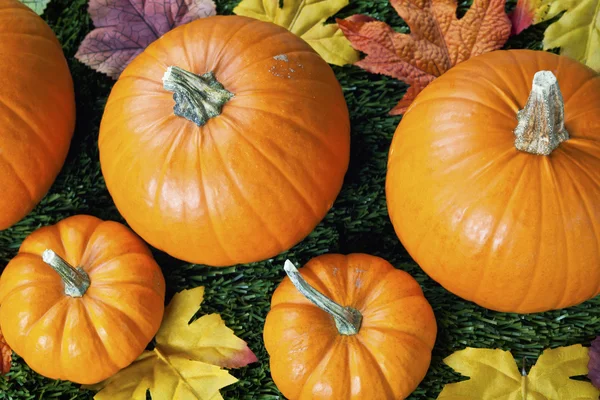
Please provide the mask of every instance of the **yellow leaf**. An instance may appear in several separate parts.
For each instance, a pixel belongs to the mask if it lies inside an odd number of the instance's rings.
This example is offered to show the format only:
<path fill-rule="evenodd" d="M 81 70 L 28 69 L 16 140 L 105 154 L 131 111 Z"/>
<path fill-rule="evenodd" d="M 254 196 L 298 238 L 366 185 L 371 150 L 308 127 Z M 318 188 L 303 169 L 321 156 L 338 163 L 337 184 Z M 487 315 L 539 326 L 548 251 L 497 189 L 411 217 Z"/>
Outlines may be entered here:
<path fill-rule="evenodd" d="M 545 350 L 527 376 L 522 376 L 510 352 L 501 350 L 468 348 L 454 353 L 443 361 L 456 371 L 471 378 L 469 380 L 446 385 L 438 397 L 438 400 L 571 400 L 598 400 L 600 393 L 593 385 L 587 382 L 571 380 L 573 376 L 586 375 L 588 371 L 587 364 L 589 360 L 588 349 L 578 345 Z"/>
<path fill-rule="evenodd" d="M 154 350 L 145 352 L 132 364 L 105 381 L 90 388 L 101 389 L 95 396 L 95 400 L 146 400 L 146 390 L 150 390 L 153 400 L 221 400 L 220 389 L 238 381 L 220 366 L 239 367 L 254 362 L 256 358 L 244 341 L 235 336 L 232 330 L 226 327 L 218 314 L 205 315 L 188 325 L 188 323 L 198 309 L 203 299 L 204 287 L 198 287 L 177 293 L 166 308 L 161 327 L 156 336 L 156 346 Z"/>
<path fill-rule="evenodd" d="M 543 43 L 544 49 L 549 49 L 559 47 L 561 48 L 561 54 L 575 59 L 587 65 L 600 73 L 600 0 L 555 0 L 552 5 L 552 11 L 557 13 L 565 9 L 566 11 L 559 20 L 551 24 L 545 31 Z"/>
<path fill-rule="evenodd" d="M 283 0 L 283 8 L 279 8 L 279 0 L 242 0 L 233 10 L 235 14 L 250 17 L 264 21 L 272 22 L 285 28 L 305 40 L 328 63 L 340 66 L 358 61 L 359 55 L 351 46 L 336 24 L 325 24 L 326 20 L 348 4 L 348 0 Z"/>

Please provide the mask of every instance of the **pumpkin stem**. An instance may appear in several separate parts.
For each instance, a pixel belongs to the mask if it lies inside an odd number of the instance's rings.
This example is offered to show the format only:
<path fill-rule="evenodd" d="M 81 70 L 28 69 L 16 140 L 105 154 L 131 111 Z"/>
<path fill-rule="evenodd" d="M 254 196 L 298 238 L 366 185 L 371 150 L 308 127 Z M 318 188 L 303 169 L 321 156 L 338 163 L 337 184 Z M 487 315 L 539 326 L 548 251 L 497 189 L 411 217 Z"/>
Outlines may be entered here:
<path fill-rule="evenodd" d="M 296 288 L 309 300 L 317 306 L 331 315 L 334 319 L 338 332 L 342 335 L 354 335 L 359 332 L 362 321 L 362 316 L 359 311 L 351 307 L 343 307 L 330 299 L 312 287 L 308 283 L 301 275 L 298 270 L 290 260 L 286 260 L 284 267 L 286 273 Z"/>
<path fill-rule="evenodd" d="M 202 75 L 197 75 L 176 66 L 169 66 L 162 79 L 163 81 L 163 88 L 168 91 L 174 92 L 173 97 L 175 101 L 174 111 L 175 115 L 183 117 L 193 122 L 199 126 L 203 125 L 211 118 L 220 115 L 223 105 L 232 98 L 234 94 L 226 90 L 216 79 L 212 71 Z"/>
<path fill-rule="evenodd" d="M 90 286 L 90 280 L 89 276 L 81 267 L 75 268 L 68 263 L 53 251 L 48 249 L 43 252 L 42 257 L 43 261 L 53 268 L 61 277 L 63 281 L 65 289 L 65 294 L 71 297 L 82 297 Z"/>
<path fill-rule="evenodd" d="M 518 150 L 537 155 L 549 155 L 564 141 L 568 140 L 569 136 L 564 124 L 564 101 L 556 78 L 551 71 L 539 71 L 534 75 L 531 93 L 524 108 L 517 113 L 518 124 L 514 131 L 516 137 L 515 146 Z"/>

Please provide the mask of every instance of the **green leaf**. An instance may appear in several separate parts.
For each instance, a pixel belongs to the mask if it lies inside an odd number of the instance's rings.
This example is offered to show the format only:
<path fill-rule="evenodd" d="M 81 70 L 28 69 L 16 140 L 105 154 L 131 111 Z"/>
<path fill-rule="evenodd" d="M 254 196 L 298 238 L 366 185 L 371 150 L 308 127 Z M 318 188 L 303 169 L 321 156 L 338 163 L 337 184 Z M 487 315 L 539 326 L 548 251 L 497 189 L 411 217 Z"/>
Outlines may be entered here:
<path fill-rule="evenodd" d="M 42 15 L 47 6 L 50 1 L 51 0 L 18 0 L 20 1 L 24 4 L 31 8 L 36 14 L 41 15 Z"/>

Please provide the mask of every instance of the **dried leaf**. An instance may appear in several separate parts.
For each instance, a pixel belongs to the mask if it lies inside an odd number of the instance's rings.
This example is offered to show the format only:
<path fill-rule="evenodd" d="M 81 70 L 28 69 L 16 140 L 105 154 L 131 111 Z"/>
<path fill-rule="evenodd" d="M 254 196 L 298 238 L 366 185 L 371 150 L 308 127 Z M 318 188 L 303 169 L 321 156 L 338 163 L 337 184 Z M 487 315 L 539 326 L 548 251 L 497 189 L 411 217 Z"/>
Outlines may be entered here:
<path fill-rule="evenodd" d="M 49 4 L 50 0 L 18 0 L 22 3 L 26 5 L 32 9 L 36 14 L 41 15 L 42 15 L 48 4 Z"/>
<path fill-rule="evenodd" d="M 244 366 L 258 360 L 244 341 L 235 336 L 232 330 L 226 327 L 219 315 L 213 314 L 203 316 L 189 324 L 190 319 L 197 311 L 203 299 L 204 287 L 198 287 L 177 293 L 166 308 L 162 324 L 156 336 L 156 346 L 154 350 L 145 352 L 133 363 L 102 383 L 91 387 L 96 390 L 101 389 L 95 396 L 95 400 L 145 400 L 148 388 L 153 400 L 213 400 L 222 399 L 218 390 L 238 381 L 220 366 L 226 366 L 231 368 Z"/>
<path fill-rule="evenodd" d="M 1 331 L 0 332 L 0 354 L 1 358 L 0 365 L 0 375 L 4 375 L 10 371 L 12 359 L 12 351 L 9 345 L 7 344 Z"/>
<path fill-rule="evenodd" d="M 600 0 L 555 0 L 553 4 L 553 9 L 566 10 L 559 20 L 551 24 L 545 31 L 543 43 L 544 49 L 550 49 L 560 47 L 560 54 L 577 60 L 587 65 L 596 71 L 600 72 Z"/>
<path fill-rule="evenodd" d="M 366 53 L 367 57 L 355 64 L 370 72 L 388 75 L 407 83 L 411 86 L 401 101 L 389 114 L 395 115 L 404 113 L 412 101 L 429 83 L 455 65 L 472 57 L 498 49 L 503 46 L 510 34 L 510 22 L 504 10 L 505 0 L 476 0 L 461 20 L 456 18 L 456 0 L 390 0 L 391 5 L 409 26 L 411 34 L 397 33 L 387 24 L 362 15 L 352 16 L 345 20 L 338 20 L 338 24 L 354 48 Z"/>
<path fill-rule="evenodd" d="M 565 5 L 559 1 L 553 0 L 518 0 L 516 7 L 509 17 L 510 17 L 512 24 L 512 35 L 516 35 L 533 24 L 534 25 L 547 20 L 553 18 L 566 9 Z"/>
<path fill-rule="evenodd" d="M 285 28 L 305 40 L 328 63 L 340 66 L 353 63 L 359 59 L 358 53 L 353 49 L 336 24 L 325 24 L 326 20 L 348 4 L 348 0 L 283 0 L 283 7 L 279 7 L 279 0 L 242 0 L 233 10 L 235 14 L 250 17 L 264 21 L 272 22 Z"/>
<path fill-rule="evenodd" d="M 545 350 L 525 377 L 521 374 L 510 352 L 501 350 L 467 348 L 456 352 L 446 358 L 444 362 L 456 371 L 471 378 L 469 380 L 445 385 L 437 400 L 515 400 L 536 399 L 555 400 L 578 399 L 598 399 L 600 393 L 591 383 L 573 380 L 569 377 L 587 374 L 588 349 L 579 345 L 571 346 Z"/>
<path fill-rule="evenodd" d="M 211 16 L 216 14 L 216 6 L 212 0 L 89 0 L 89 13 L 96 28 L 87 35 L 82 42 L 75 56 L 78 60 L 96 70 L 106 74 L 116 79 L 129 63 L 151 43 L 175 27 L 199 18 Z"/>
<path fill-rule="evenodd" d="M 593 340 L 589 349 L 588 376 L 591 381 L 595 387 L 600 388 L 600 336 Z"/>

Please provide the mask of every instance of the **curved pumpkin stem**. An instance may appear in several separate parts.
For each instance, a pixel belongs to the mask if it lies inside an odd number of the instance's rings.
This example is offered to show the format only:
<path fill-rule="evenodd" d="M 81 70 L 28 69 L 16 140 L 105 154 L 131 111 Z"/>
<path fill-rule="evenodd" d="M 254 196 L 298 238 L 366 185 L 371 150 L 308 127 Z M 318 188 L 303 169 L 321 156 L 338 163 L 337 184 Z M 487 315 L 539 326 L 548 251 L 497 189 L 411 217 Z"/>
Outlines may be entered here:
<path fill-rule="evenodd" d="M 90 279 L 88 274 L 81 268 L 75 268 L 68 263 L 53 251 L 48 249 L 43 252 L 42 257 L 43 261 L 53 268 L 61 277 L 63 281 L 65 289 L 65 294 L 71 297 L 82 297 L 90 286 Z"/>
<path fill-rule="evenodd" d="M 359 311 L 351 307 L 344 307 L 331 300 L 308 284 L 291 261 L 287 260 L 283 266 L 286 273 L 296 288 L 309 300 L 317 306 L 331 315 L 334 319 L 338 332 L 342 335 L 353 335 L 359 332 L 362 321 L 362 316 Z"/>
<path fill-rule="evenodd" d="M 549 155 L 564 141 L 568 140 L 569 136 L 564 124 L 564 101 L 556 78 L 551 71 L 539 71 L 534 75 L 532 88 L 527 103 L 524 108 L 517 113 L 518 124 L 514 131 L 516 137 L 515 146 L 518 150 L 537 155 Z"/>
<path fill-rule="evenodd" d="M 234 96 L 231 92 L 227 91 L 216 79 L 213 73 L 209 72 L 203 75 L 197 75 L 176 66 L 169 66 L 163 77 L 163 88 L 168 91 L 174 92 L 173 96 L 175 101 L 174 113 L 178 116 L 184 117 L 200 126 L 204 125 L 210 118 L 220 115 L 223 105 Z"/>

